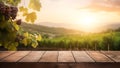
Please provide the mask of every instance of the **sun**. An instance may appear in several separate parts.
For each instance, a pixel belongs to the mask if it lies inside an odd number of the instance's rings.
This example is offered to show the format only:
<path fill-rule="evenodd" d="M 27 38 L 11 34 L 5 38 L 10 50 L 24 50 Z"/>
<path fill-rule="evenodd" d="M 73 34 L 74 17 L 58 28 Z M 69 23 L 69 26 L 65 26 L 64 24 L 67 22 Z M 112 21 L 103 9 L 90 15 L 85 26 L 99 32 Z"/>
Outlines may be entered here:
<path fill-rule="evenodd" d="M 97 22 L 95 17 L 91 16 L 85 16 L 83 17 L 82 17 L 81 21 L 81 25 L 84 27 L 94 27 L 95 23 L 96 22 Z"/>
<path fill-rule="evenodd" d="M 95 29 L 98 25 L 99 19 L 98 21 L 98 17 L 95 17 L 97 16 L 90 12 L 84 12 L 82 13 L 78 16 L 77 25 L 79 25 L 79 26 L 83 31 L 87 32 L 91 32 L 95 31 Z"/>
<path fill-rule="evenodd" d="M 80 23 L 81 21 L 80 25 L 83 30 L 87 32 L 93 32 L 94 31 L 96 26 L 97 26 L 97 18 L 93 16 L 85 16 L 81 18 Z"/>

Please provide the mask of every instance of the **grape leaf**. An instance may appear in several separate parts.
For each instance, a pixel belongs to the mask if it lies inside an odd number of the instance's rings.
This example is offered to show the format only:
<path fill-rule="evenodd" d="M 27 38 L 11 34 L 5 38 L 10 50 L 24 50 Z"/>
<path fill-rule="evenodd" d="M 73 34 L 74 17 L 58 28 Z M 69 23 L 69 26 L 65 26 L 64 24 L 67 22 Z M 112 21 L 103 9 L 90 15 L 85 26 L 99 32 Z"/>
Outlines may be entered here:
<path fill-rule="evenodd" d="M 22 41 L 22 42 L 26 47 L 28 43 L 27 42 L 27 38 L 24 38 Z"/>
<path fill-rule="evenodd" d="M 22 6 L 20 7 L 19 8 L 20 12 L 23 12 L 23 16 L 26 16 L 28 13 L 28 9 Z"/>
<path fill-rule="evenodd" d="M 8 47 L 9 50 L 16 51 L 17 50 L 16 46 L 17 48 L 18 44 L 17 42 L 12 42 L 14 43 L 11 43 Z"/>
<path fill-rule="evenodd" d="M 19 28 L 19 26 L 15 23 L 17 22 L 13 22 L 14 29 L 15 28 L 18 32 Z"/>
<path fill-rule="evenodd" d="M 28 32 L 27 32 L 22 35 L 27 38 L 28 38 L 29 34 L 28 36 Z"/>
<path fill-rule="evenodd" d="M 18 42 L 8 42 L 7 40 L 5 44 L 4 42 L 4 47 L 8 49 L 9 50 L 13 50 L 11 51 L 15 50 L 14 51 L 18 49 L 16 47 L 18 46 Z"/>
<path fill-rule="evenodd" d="M 31 22 L 34 23 L 34 22 L 37 18 L 36 13 L 34 12 L 30 12 L 32 13 L 27 14 L 25 19 L 27 22 Z"/>
<path fill-rule="evenodd" d="M 22 1 L 20 0 L 1 0 L 1 1 L 6 3 L 10 5 L 16 6 Z"/>
<path fill-rule="evenodd" d="M 41 5 L 40 1 L 38 0 L 30 0 L 29 6 L 28 7 L 34 10 L 39 11 L 40 11 Z"/>
<path fill-rule="evenodd" d="M 34 43 L 33 41 L 31 46 L 34 48 L 35 48 L 39 45 L 38 44 L 35 40 Z"/>
<path fill-rule="evenodd" d="M 40 34 L 39 34 L 36 39 L 37 41 L 41 41 L 42 38 Z"/>

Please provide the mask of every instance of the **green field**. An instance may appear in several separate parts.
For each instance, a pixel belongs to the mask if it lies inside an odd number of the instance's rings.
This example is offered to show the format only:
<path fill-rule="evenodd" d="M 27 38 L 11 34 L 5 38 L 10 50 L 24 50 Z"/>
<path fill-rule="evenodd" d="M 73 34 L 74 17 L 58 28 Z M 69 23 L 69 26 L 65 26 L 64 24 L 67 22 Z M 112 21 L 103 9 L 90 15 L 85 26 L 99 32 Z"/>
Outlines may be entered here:
<path fill-rule="evenodd" d="M 43 38 L 41 42 L 39 42 L 39 44 L 38 49 L 39 47 L 42 48 L 51 48 L 55 49 L 70 50 L 120 50 L 120 32 L 110 32 L 108 33 L 103 33 L 85 34 L 69 35 L 64 35 L 58 36 L 51 38 Z"/>

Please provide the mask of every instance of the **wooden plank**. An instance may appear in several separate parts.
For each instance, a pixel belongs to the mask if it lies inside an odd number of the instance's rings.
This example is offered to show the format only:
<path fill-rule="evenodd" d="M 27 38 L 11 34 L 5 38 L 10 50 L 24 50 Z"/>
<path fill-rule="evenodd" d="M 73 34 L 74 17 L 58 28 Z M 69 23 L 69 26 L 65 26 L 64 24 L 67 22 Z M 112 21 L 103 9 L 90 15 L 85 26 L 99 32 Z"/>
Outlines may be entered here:
<path fill-rule="evenodd" d="M 76 62 L 94 62 L 94 60 L 84 51 L 72 51 L 73 54 L 75 58 Z"/>
<path fill-rule="evenodd" d="M 41 58 L 39 62 L 57 62 L 58 54 L 58 52 L 56 51 L 46 51 L 45 53 Z"/>
<path fill-rule="evenodd" d="M 75 62 L 74 58 L 71 51 L 59 51 L 58 62 Z"/>
<path fill-rule="evenodd" d="M 1 62 L 16 62 L 28 54 L 30 51 L 17 51 L 17 52 L 1 60 Z"/>
<path fill-rule="evenodd" d="M 116 62 L 120 62 L 120 51 L 102 51 L 102 53 L 103 53 L 109 57 Z"/>
<path fill-rule="evenodd" d="M 38 62 L 42 55 L 43 55 L 44 51 L 33 51 L 19 61 L 20 62 Z"/>
<path fill-rule="evenodd" d="M 0 51 L 0 60 L 14 53 L 16 51 Z"/>
<path fill-rule="evenodd" d="M 87 53 L 97 62 L 113 62 L 113 61 L 103 54 L 98 51 L 88 51 Z"/>

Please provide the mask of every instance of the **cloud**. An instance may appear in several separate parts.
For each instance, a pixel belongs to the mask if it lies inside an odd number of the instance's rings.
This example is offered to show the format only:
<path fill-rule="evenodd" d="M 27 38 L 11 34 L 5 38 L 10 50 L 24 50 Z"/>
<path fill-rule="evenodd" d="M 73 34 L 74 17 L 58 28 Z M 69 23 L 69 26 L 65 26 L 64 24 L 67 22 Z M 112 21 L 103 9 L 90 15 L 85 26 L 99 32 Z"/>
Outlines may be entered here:
<path fill-rule="evenodd" d="M 120 12 L 120 0 L 91 0 L 91 3 L 85 7 L 82 8 L 85 9 L 91 9 L 91 10 L 96 12 L 101 11 L 114 12 Z"/>
<path fill-rule="evenodd" d="M 120 8 L 120 0 L 106 0 L 109 2 L 113 5 L 119 6 Z"/>
<path fill-rule="evenodd" d="M 54 7 L 57 8 L 61 8 L 59 7 L 64 8 L 75 8 L 80 9 L 78 8 L 85 9 L 90 9 L 92 11 L 97 12 L 102 11 L 111 12 L 115 12 L 120 13 L 120 0 L 44 0 L 42 1 L 48 2 L 49 5 Z"/>

